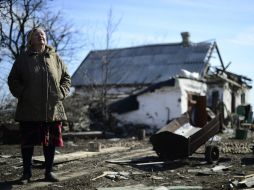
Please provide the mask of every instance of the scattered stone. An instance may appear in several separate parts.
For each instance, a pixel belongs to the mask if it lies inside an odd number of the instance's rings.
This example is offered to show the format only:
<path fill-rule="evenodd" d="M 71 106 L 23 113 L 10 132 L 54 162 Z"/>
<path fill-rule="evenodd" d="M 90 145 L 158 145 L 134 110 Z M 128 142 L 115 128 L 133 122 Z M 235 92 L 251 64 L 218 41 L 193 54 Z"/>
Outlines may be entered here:
<path fill-rule="evenodd" d="M 107 171 L 103 172 L 103 174 L 96 177 L 90 180 L 94 181 L 100 178 L 104 177 L 108 178 L 112 180 L 118 180 L 125 179 L 123 180 L 129 179 L 130 172 L 129 174 L 129 172 L 118 172 L 110 171 Z"/>
<path fill-rule="evenodd" d="M 219 166 L 216 166 L 210 169 L 215 172 L 219 172 L 227 170 L 231 167 L 233 166 L 217 165 Z"/>
<path fill-rule="evenodd" d="M 101 144 L 98 142 L 92 142 L 94 141 L 88 143 L 88 151 L 95 152 L 100 152 L 101 148 Z"/>
<path fill-rule="evenodd" d="M 66 144 L 68 146 L 72 146 L 74 147 L 79 146 L 77 145 L 72 141 L 67 141 Z"/>
<path fill-rule="evenodd" d="M 151 179 L 156 180 L 163 180 L 165 178 L 161 177 L 152 175 L 153 176 L 150 176 Z"/>
<path fill-rule="evenodd" d="M 11 155 L 0 155 L 1 158 L 11 158 L 13 156 Z"/>
<path fill-rule="evenodd" d="M 245 142 L 220 142 L 219 147 L 221 152 L 224 153 L 241 154 L 253 153 L 252 152 L 252 144 Z"/>

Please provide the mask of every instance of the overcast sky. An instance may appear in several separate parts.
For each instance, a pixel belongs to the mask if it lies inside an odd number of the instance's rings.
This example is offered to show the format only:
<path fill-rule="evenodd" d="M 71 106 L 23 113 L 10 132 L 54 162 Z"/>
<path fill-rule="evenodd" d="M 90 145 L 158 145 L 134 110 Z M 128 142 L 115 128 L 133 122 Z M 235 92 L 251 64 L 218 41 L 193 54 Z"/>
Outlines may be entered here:
<path fill-rule="evenodd" d="M 106 25 L 110 8 L 113 14 L 113 24 L 119 23 L 116 30 L 113 34 L 112 41 L 109 45 L 113 48 L 134 46 L 148 44 L 164 43 L 181 42 L 180 32 L 189 31 L 191 35 L 191 42 L 198 42 L 212 40 L 216 40 L 225 66 L 230 62 L 229 71 L 254 79 L 254 73 L 253 69 L 254 63 L 254 0 L 162 0 L 71 0 L 53 0 L 50 4 L 54 9 L 62 11 L 66 19 L 70 21 L 79 32 L 83 35 L 87 45 L 79 54 L 76 60 L 68 64 L 71 74 L 74 72 L 90 50 L 95 49 L 102 49 L 106 47 L 105 39 L 106 33 Z M 252 89 L 251 103 L 253 104 L 254 98 L 254 94 Z"/>

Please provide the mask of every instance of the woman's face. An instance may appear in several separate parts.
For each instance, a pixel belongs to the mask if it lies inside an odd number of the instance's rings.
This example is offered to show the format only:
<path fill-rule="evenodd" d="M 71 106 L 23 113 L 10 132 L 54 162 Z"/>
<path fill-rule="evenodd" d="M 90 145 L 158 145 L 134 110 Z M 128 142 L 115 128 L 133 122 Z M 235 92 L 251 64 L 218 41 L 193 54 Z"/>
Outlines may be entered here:
<path fill-rule="evenodd" d="M 39 29 L 37 29 L 32 33 L 31 40 L 31 45 L 35 47 L 45 46 L 46 44 L 46 35 L 44 31 Z"/>

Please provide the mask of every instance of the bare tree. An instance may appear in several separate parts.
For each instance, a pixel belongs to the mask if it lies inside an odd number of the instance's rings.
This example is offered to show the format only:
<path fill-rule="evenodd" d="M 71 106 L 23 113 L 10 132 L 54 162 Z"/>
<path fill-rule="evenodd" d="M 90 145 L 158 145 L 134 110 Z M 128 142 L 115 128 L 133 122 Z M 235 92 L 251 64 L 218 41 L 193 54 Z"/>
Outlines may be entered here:
<path fill-rule="evenodd" d="M 5 51 L 1 51 L 1 55 L 10 59 L 8 60 L 13 60 L 24 50 L 26 41 L 26 34 L 32 27 L 42 26 L 45 30 L 47 34 L 49 42 L 51 43 L 62 56 L 71 55 L 73 50 L 77 49 L 77 45 L 74 40 L 76 32 L 72 29 L 72 25 L 62 21 L 64 20 L 60 12 L 54 14 L 48 9 L 47 4 L 47 0 L 9 0 L 7 1 L 3 1 L 0 6 L 1 10 L 0 15 L 0 22 L 1 48 L 6 50 Z"/>
<path fill-rule="evenodd" d="M 110 69 L 110 65 L 112 57 L 114 57 L 114 56 L 110 50 L 112 43 L 113 35 L 116 31 L 121 21 L 121 19 L 119 19 L 115 21 L 115 19 L 113 16 L 113 12 L 111 7 L 108 13 L 107 20 L 105 28 L 106 28 L 106 34 L 105 43 L 106 45 L 104 53 L 101 56 L 101 62 L 102 76 L 101 93 L 100 100 L 102 108 L 102 114 L 106 120 L 107 118 L 108 120 L 108 112 L 107 108 L 108 96 L 109 85 L 108 82 L 110 77 L 112 73 Z"/>
<path fill-rule="evenodd" d="M 31 28 L 40 26 L 44 28 L 46 32 L 48 38 L 49 44 L 52 44 L 56 49 L 56 50 L 65 60 L 70 61 L 75 50 L 81 46 L 76 43 L 81 41 L 76 40 L 77 34 L 73 29 L 72 25 L 65 22 L 60 12 L 53 14 L 49 9 L 47 5 L 47 0 L 0 0 L 0 38 L 1 42 L 0 47 L 0 67 L 1 73 L 5 73 L 5 76 L 1 75 L 0 82 L 6 83 L 7 74 L 12 64 L 17 57 L 21 52 L 25 50 L 26 46 L 26 37 L 27 33 Z"/>
<path fill-rule="evenodd" d="M 73 59 L 76 54 L 74 53 L 78 48 L 83 47 L 85 42 L 80 45 L 81 40 L 78 32 L 74 30 L 72 24 L 65 21 L 61 12 L 53 13 L 51 12 L 46 0 L 0 0 L 0 69 L 1 73 L 0 78 L 0 108 L 4 108 L 3 104 L 8 104 L 8 101 L 10 101 L 10 92 L 9 92 L 6 84 L 8 74 L 14 61 L 26 47 L 26 41 L 27 33 L 31 28 L 36 27 L 42 27 L 46 32 L 49 44 L 52 45 L 65 61 L 67 63 Z"/>
<path fill-rule="evenodd" d="M 64 18 L 61 12 L 60 11 L 55 14 L 51 12 L 48 11 L 44 13 L 43 21 L 41 21 L 41 25 L 46 29 L 47 36 L 50 44 L 52 44 L 52 45 L 61 56 L 65 57 L 65 59 L 69 61 L 72 60 L 73 56 L 77 50 L 77 49 L 83 48 L 85 43 L 85 39 L 83 43 L 81 39 L 82 39 L 81 35 L 79 35 L 78 31 L 73 30 L 73 25 L 69 22 L 63 22 Z"/>

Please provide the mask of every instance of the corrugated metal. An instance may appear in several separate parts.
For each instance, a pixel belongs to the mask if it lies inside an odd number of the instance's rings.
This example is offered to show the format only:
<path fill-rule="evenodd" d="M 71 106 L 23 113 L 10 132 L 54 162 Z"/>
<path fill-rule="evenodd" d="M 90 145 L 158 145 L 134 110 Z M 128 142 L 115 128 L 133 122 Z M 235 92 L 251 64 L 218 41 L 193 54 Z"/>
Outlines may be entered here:
<path fill-rule="evenodd" d="M 121 85 L 136 84 L 148 84 L 163 81 L 180 74 L 182 68 L 191 72 L 199 72 L 202 76 L 205 65 L 204 61 L 208 53 L 214 42 L 208 42 L 204 43 L 200 43 L 192 44 L 188 47 L 183 47 L 181 43 L 175 44 L 168 44 L 152 45 L 128 48 L 96 51 L 90 52 L 86 58 L 81 64 L 72 77 L 72 86 L 81 86 L 94 84 L 99 85 L 103 83 L 102 71 L 103 63 L 107 62 L 109 63 L 107 67 L 109 74 L 107 80 L 107 84 L 117 84 Z"/>

